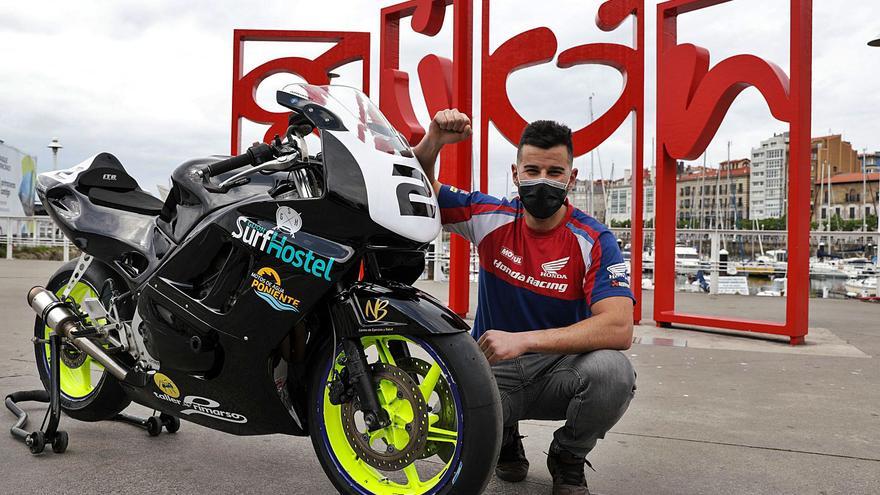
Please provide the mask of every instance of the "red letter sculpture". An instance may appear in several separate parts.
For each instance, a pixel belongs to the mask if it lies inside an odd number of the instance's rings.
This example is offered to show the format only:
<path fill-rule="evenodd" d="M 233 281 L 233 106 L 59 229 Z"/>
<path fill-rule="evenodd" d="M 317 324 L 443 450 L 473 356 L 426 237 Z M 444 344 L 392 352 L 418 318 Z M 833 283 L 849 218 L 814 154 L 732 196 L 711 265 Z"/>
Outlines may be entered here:
<path fill-rule="evenodd" d="M 408 74 L 400 70 L 399 64 L 401 19 L 410 17 L 413 31 L 426 36 L 435 36 L 441 28 L 449 5 L 453 6 L 453 60 L 431 55 L 424 57 L 418 65 L 419 79 L 430 116 L 444 108 L 456 108 L 470 116 L 472 112 L 472 0 L 413 0 L 382 9 L 380 61 L 380 107 L 389 120 L 413 144 L 417 144 L 426 132 L 415 116 L 410 95 Z M 459 236 L 452 236 L 450 244 L 450 277 L 449 308 L 460 315 L 466 315 L 469 306 L 470 244 Z M 448 147 L 441 154 L 440 180 L 465 190 L 471 187 L 472 142 L 468 141 Z"/>
<path fill-rule="evenodd" d="M 622 94 L 611 108 L 592 123 L 573 132 L 574 156 L 580 156 L 596 148 L 618 129 L 633 111 L 636 115 L 633 125 L 633 195 L 631 249 L 632 288 L 637 300 L 634 315 L 636 323 L 640 320 L 643 212 L 643 148 L 644 126 L 643 106 L 644 94 L 644 15 L 643 0 L 608 0 L 601 5 L 596 20 L 597 26 L 604 31 L 615 31 L 630 15 L 635 17 L 634 49 L 624 45 L 604 43 L 585 44 L 570 48 L 560 53 L 556 65 L 563 69 L 585 64 L 595 64 L 608 66 L 620 71 L 625 84 Z M 480 172 L 481 190 L 488 190 L 488 133 L 490 120 L 509 143 L 516 145 L 527 123 L 513 106 L 507 93 L 507 78 L 515 71 L 552 61 L 557 51 L 557 40 L 552 31 L 545 27 L 533 29 L 517 35 L 500 45 L 493 53 L 489 53 L 490 0 L 483 0 L 482 19 L 482 60 Z"/>
<path fill-rule="evenodd" d="M 240 143 L 241 119 L 244 118 L 256 123 L 272 126 L 265 132 L 264 141 L 268 141 L 276 135 L 283 135 L 287 128 L 289 112 L 272 112 L 264 109 L 257 104 L 255 96 L 258 87 L 266 78 L 279 73 L 290 73 L 300 76 L 311 84 L 329 84 L 329 75 L 331 71 L 346 64 L 359 60 L 363 61 L 362 84 L 363 91 L 369 94 L 369 77 L 370 55 L 369 33 L 353 32 L 319 32 L 297 31 L 247 30 L 234 30 L 231 150 L 232 155 L 239 153 Z M 300 42 L 332 42 L 336 44 L 326 52 L 313 60 L 300 57 L 289 57 L 271 60 L 256 67 L 247 74 L 243 76 L 243 49 L 245 41 Z"/>
<path fill-rule="evenodd" d="M 789 250 L 786 319 L 784 323 L 713 317 L 677 313 L 674 308 L 675 282 L 674 250 L 676 235 L 676 160 L 695 160 L 706 150 L 737 95 L 747 87 L 755 87 L 765 99 L 773 116 L 790 124 L 789 211 L 809 212 L 810 170 L 811 22 L 812 0 L 791 0 L 791 24 L 790 41 L 791 59 L 790 78 L 776 65 L 751 55 L 740 55 L 723 60 L 710 70 L 709 51 L 691 44 L 679 44 L 677 38 L 677 16 L 710 7 L 730 0 L 673 0 L 658 5 L 657 156 L 654 319 L 661 327 L 675 323 L 786 335 L 793 344 L 803 343 L 808 328 L 809 266 L 809 214 L 788 215 Z"/>

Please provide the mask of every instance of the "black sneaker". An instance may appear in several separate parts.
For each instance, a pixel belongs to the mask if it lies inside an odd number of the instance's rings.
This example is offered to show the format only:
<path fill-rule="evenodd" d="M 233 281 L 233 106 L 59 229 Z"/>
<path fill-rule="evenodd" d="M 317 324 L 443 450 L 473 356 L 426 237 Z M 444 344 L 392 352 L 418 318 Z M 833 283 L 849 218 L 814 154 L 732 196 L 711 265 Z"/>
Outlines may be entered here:
<path fill-rule="evenodd" d="M 529 462 L 526 457 L 521 439 L 524 437 L 518 434 L 518 423 L 513 426 L 504 428 L 503 442 L 495 472 L 497 477 L 505 481 L 512 482 L 519 482 L 524 480 L 528 474 L 529 466 Z"/>
<path fill-rule="evenodd" d="M 584 471 L 585 465 L 589 463 L 582 457 L 576 456 L 565 450 L 558 448 L 554 442 L 551 446 L 547 459 L 547 466 L 553 480 L 553 484 L 552 495 L 591 495 L 586 482 Z"/>

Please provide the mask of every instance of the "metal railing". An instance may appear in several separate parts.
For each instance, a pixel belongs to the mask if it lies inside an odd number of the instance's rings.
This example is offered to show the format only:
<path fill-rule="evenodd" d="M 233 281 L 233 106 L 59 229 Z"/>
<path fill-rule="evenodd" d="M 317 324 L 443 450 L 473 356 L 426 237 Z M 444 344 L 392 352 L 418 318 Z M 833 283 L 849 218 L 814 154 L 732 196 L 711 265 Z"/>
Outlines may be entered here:
<path fill-rule="evenodd" d="M 752 259 L 766 251 L 787 249 L 788 232 L 780 230 L 746 230 L 676 229 L 676 243 L 694 247 L 702 254 L 709 245 L 713 236 L 718 235 L 723 248 L 727 249 L 732 259 Z M 847 253 L 860 253 L 868 257 L 877 255 L 877 247 L 880 242 L 880 233 L 873 231 L 810 231 L 810 246 L 812 255 L 818 255 L 820 243 L 825 245 L 825 256 L 847 256 Z M 611 228 L 612 232 L 625 244 L 631 243 L 631 232 L 629 228 Z M 649 251 L 654 244 L 655 230 L 645 228 L 644 233 L 644 247 Z"/>
<path fill-rule="evenodd" d="M 33 216 L 29 217 L 0 217 L 0 245 L 5 246 L 5 259 L 13 259 L 17 247 L 63 247 L 63 261 L 68 261 L 70 257 L 70 242 L 50 218 L 46 216 Z"/>

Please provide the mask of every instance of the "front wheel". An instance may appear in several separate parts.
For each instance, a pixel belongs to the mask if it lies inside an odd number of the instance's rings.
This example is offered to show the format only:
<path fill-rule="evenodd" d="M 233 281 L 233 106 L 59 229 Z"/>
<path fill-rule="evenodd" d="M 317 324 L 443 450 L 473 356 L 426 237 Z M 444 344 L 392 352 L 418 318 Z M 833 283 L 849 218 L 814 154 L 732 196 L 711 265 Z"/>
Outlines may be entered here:
<path fill-rule="evenodd" d="M 336 406 L 330 402 L 329 384 L 343 372 L 345 359 L 341 343 L 332 354 L 326 345 L 311 379 L 309 428 L 314 447 L 324 470 L 336 488 L 343 493 L 374 494 L 476 494 L 485 489 L 495 465 L 501 441 L 501 419 L 500 400 L 495 381 L 488 364 L 470 335 L 462 333 L 415 338 L 395 335 L 360 338 L 372 371 L 379 403 L 388 414 L 391 423 L 388 427 L 372 432 L 367 429 L 357 399 Z"/>

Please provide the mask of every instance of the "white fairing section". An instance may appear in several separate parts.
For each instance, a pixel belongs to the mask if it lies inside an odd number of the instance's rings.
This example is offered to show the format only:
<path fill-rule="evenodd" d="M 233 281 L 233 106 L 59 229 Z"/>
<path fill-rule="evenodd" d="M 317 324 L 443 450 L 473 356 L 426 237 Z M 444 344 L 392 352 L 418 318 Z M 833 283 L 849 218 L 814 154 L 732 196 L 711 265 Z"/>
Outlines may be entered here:
<path fill-rule="evenodd" d="M 97 156 L 97 154 L 88 158 L 76 166 L 66 169 L 43 173 L 39 174 L 36 186 L 44 191 L 53 186 L 60 184 L 69 184 L 74 182 L 80 174 L 87 170 Z"/>
<path fill-rule="evenodd" d="M 324 130 L 340 140 L 357 160 L 363 175 L 366 186 L 370 217 L 374 222 L 395 233 L 418 242 L 430 242 L 438 236 L 441 228 L 440 215 L 436 197 L 417 159 L 379 151 L 370 143 L 362 142 L 353 132 L 338 132 Z M 398 197 L 398 187 L 403 184 L 412 184 L 426 189 L 427 197 L 417 193 L 410 193 L 407 199 L 413 203 L 425 203 L 431 216 L 402 215 Z M 413 168 L 421 178 L 416 178 L 394 174 L 394 165 L 403 165 Z"/>

